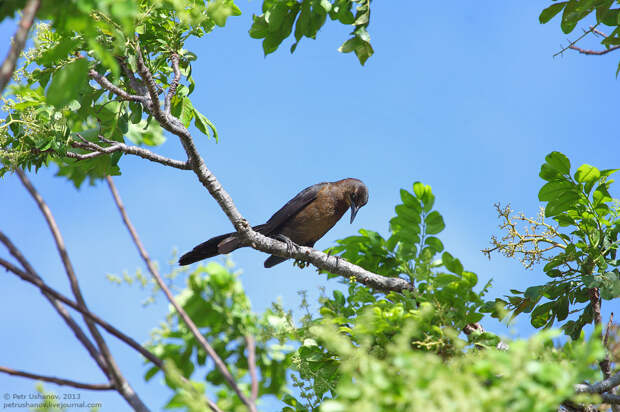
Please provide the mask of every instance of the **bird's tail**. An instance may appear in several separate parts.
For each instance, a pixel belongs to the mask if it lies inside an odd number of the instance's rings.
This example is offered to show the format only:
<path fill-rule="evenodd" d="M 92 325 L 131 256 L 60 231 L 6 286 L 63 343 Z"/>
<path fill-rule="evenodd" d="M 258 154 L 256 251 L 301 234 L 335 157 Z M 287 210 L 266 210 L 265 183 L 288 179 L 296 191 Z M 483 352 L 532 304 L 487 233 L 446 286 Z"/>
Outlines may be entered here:
<path fill-rule="evenodd" d="M 220 235 L 212 238 L 196 246 L 190 251 L 184 254 L 179 260 L 179 265 L 188 265 L 192 263 L 221 254 L 227 254 L 241 247 L 242 245 L 235 231 L 227 234 Z M 265 225 L 258 225 L 252 228 L 260 233 L 264 233 Z"/>
<path fill-rule="evenodd" d="M 228 253 L 239 247 L 238 240 L 235 236 L 235 232 L 214 237 L 196 246 L 190 251 L 184 254 L 179 260 L 179 265 L 188 265 L 192 263 L 224 253 Z M 227 243 L 226 251 L 222 251 L 218 247 L 222 243 Z"/>

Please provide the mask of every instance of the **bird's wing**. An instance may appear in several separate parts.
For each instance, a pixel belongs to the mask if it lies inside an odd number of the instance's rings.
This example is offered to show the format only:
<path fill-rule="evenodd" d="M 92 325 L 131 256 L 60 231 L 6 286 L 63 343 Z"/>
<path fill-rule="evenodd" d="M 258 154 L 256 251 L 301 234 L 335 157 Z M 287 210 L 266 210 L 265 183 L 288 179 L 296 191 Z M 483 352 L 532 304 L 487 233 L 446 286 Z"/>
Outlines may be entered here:
<path fill-rule="evenodd" d="M 289 219 L 301 211 L 309 204 L 316 199 L 317 195 L 320 191 L 328 183 L 318 183 L 303 190 L 288 202 L 280 209 L 261 227 L 260 232 L 266 235 L 270 234 Z"/>

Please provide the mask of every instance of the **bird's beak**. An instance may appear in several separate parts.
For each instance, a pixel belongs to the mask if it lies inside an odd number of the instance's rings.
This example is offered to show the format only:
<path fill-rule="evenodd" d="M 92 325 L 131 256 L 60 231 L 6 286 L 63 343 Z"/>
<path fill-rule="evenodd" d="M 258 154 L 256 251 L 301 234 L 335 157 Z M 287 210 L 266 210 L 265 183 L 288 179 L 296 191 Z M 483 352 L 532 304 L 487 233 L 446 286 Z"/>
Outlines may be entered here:
<path fill-rule="evenodd" d="M 351 214 L 350 223 L 354 223 L 353 222 L 359 209 L 359 207 L 353 203 L 351 203 Z"/>

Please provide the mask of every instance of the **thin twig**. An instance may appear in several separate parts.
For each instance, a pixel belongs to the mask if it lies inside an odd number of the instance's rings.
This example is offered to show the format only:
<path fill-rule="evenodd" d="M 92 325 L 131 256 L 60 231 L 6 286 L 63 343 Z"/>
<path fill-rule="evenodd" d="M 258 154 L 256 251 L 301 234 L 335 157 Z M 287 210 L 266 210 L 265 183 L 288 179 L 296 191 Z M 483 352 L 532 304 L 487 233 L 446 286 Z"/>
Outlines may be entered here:
<path fill-rule="evenodd" d="M 114 390 L 114 386 L 110 383 L 106 384 L 88 384 L 66 379 L 50 376 L 41 375 L 28 372 L 11 369 L 0 365 L 0 372 L 15 376 L 19 376 L 32 379 L 48 382 L 63 386 L 69 386 L 82 389 L 95 390 Z"/>
<path fill-rule="evenodd" d="M 12 40 L 12 44 L 6 57 L 0 68 L 0 96 L 11 79 L 11 78 L 15 69 L 18 58 L 25 46 L 28 34 L 33 23 L 37 12 L 40 6 L 40 0 L 29 0 L 26 4 L 23 10 L 21 19 L 17 30 Z"/>
<path fill-rule="evenodd" d="M 81 292 L 78 281 L 67 251 L 61 234 L 50 209 L 24 173 L 18 168 L 16 172 L 22 183 L 34 199 L 45 218 L 51 231 L 66 272 L 73 293 L 76 299 L 77 304 L 84 309 L 88 310 L 87 306 Z M 102 355 L 105 360 L 107 367 L 106 371 L 108 378 L 112 379 L 117 390 L 135 410 L 143 412 L 149 411 L 146 406 L 131 387 L 122 374 L 105 341 L 92 320 L 83 315 L 84 320 Z"/>
<path fill-rule="evenodd" d="M 248 363 L 249 371 L 251 379 L 251 399 L 253 403 L 257 403 L 256 402 L 258 395 L 259 384 L 258 379 L 256 364 L 256 347 L 254 338 L 250 335 L 246 335 L 245 339 L 248 352 Z"/>
<path fill-rule="evenodd" d="M 190 170 L 191 168 L 188 162 L 183 162 L 178 160 L 165 157 L 143 148 L 128 145 L 118 142 L 113 142 L 112 146 L 107 147 L 103 147 L 91 142 L 82 143 L 75 141 L 71 143 L 73 147 L 92 151 L 94 152 L 87 155 L 80 155 L 84 158 L 87 156 L 95 157 L 104 154 L 108 154 L 120 151 L 124 153 L 141 157 L 148 160 L 168 166 L 183 170 Z M 82 138 L 79 134 L 78 137 Z"/>
<path fill-rule="evenodd" d="M 111 177 L 107 176 L 106 179 L 115 202 L 123 221 L 127 228 L 138 250 L 148 269 L 163 292 L 194 336 L 206 352 L 212 359 L 216 367 L 230 387 L 232 388 L 240 399 L 252 412 L 256 412 L 256 407 L 243 393 L 232 376 L 226 365 L 200 332 L 195 324 L 175 299 L 170 290 L 159 274 L 158 270 L 152 262 L 127 214 L 119 194 Z"/>
<path fill-rule="evenodd" d="M 572 42 L 567 46 L 563 48 L 558 52 L 553 55 L 553 57 L 560 55 L 573 46 L 578 42 L 588 35 L 589 33 L 593 32 L 600 23 L 600 22 L 593 26 L 590 26 L 589 30 L 586 31 L 584 30 L 583 34 L 574 41 Z"/>
<path fill-rule="evenodd" d="M 34 277 L 16 267 L 4 259 L 0 258 L 0 265 L 8 271 L 13 273 L 25 281 L 32 284 L 40 289 L 42 293 L 50 295 L 54 298 L 91 319 L 102 327 L 111 334 L 137 351 L 159 368 L 163 369 L 163 361 L 151 353 L 133 339 L 120 331 L 103 319 L 91 312 L 80 307 L 79 305 L 49 286 L 38 276 Z"/>

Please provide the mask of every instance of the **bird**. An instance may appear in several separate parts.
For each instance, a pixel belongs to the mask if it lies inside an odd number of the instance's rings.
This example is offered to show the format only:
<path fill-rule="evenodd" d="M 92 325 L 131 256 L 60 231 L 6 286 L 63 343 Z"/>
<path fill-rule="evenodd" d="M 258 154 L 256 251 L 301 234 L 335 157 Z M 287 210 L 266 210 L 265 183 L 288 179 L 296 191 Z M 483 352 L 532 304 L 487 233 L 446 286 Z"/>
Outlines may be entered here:
<path fill-rule="evenodd" d="M 265 223 L 252 228 L 263 235 L 287 242 L 288 249 L 298 245 L 311 247 L 333 227 L 350 208 L 350 224 L 353 222 L 360 208 L 368 203 L 368 190 L 366 186 L 361 180 L 353 178 L 347 178 L 333 182 L 323 182 L 307 187 L 290 200 Z M 214 237 L 196 246 L 190 251 L 184 254 L 179 260 L 179 265 L 187 265 L 221 254 L 226 254 L 245 246 L 236 232 L 232 232 Z M 289 259 L 280 256 L 272 255 L 264 261 L 264 268 L 270 268 Z"/>

